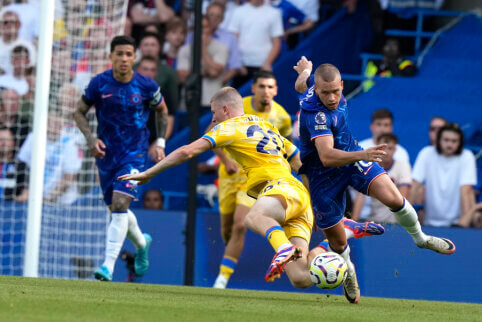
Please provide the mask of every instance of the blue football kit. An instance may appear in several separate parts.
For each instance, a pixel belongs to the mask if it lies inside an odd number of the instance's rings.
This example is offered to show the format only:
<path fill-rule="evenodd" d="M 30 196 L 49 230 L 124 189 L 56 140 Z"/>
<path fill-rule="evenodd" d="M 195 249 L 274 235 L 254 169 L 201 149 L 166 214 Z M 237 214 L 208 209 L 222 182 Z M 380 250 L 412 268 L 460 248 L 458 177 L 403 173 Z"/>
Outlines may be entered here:
<path fill-rule="evenodd" d="M 308 89 L 300 97 L 300 113 L 299 117 L 300 135 L 300 156 L 303 164 L 299 172 L 306 175 L 309 180 L 309 185 L 313 208 L 317 225 L 323 229 L 329 228 L 337 224 L 343 217 L 346 204 L 345 189 L 350 186 L 367 195 L 371 181 L 386 172 L 377 163 L 361 161 L 339 167 L 325 167 L 321 162 L 314 140 L 319 137 L 332 136 L 334 141 L 334 148 L 349 152 L 363 150 L 357 143 L 349 129 L 347 121 L 347 104 L 345 99 L 342 95 L 338 108 L 331 110 L 325 107 L 314 91 L 314 79 L 312 75 L 307 81 Z"/>
<path fill-rule="evenodd" d="M 89 83 L 82 98 L 85 103 L 89 106 L 95 105 L 96 116 L 98 121 L 97 136 L 106 146 L 104 159 L 96 159 L 99 172 L 101 186 L 106 204 L 111 205 L 113 191 L 119 192 L 137 198 L 137 185 L 135 181 L 117 181 L 117 176 L 137 173 L 143 171 L 147 160 L 149 132 L 146 125 L 151 110 L 162 102 L 163 98 L 158 85 L 151 79 L 134 72 L 133 78 L 128 82 L 124 83 L 116 81 L 113 76 L 113 71 L 110 69 L 94 77 Z"/>

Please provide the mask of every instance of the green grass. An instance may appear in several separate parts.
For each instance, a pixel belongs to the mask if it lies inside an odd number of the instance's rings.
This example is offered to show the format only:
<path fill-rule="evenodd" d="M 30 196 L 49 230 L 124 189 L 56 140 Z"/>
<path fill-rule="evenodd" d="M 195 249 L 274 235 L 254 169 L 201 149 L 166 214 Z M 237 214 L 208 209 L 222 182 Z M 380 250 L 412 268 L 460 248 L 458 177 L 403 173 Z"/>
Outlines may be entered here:
<path fill-rule="evenodd" d="M 222 290 L 192 287 L 124 283 L 104 283 L 89 281 L 79 281 L 48 279 L 38 279 L 4 276 L 0 276 L 0 321 L 186 321 L 311 321 L 413 321 L 482 321 L 482 305 L 474 304 L 387 299 L 363 297 L 358 305 L 349 304 L 344 297 L 313 294 L 236 290 Z"/>

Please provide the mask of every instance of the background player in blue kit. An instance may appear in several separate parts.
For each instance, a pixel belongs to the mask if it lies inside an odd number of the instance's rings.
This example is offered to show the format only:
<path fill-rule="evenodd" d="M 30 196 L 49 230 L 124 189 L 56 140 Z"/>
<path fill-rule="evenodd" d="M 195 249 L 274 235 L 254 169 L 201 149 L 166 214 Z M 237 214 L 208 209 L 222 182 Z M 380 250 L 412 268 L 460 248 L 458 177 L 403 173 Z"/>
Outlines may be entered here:
<path fill-rule="evenodd" d="M 329 247 L 343 257 L 349 266 L 349 272 L 344 285 L 345 297 L 352 303 L 357 303 L 361 297 L 354 266 L 349 257 L 350 250 L 346 238 L 343 222 L 343 217 L 345 206 L 345 190 L 349 184 L 359 191 L 377 199 L 389 208 L 394 214 L 398 221 L 412 237 L 418 247 L 430 249 L 443 254 L 452 254 L 455 250 L 455 246 L 449 239 L 428 236 L 423 233 L 416 213 L 411 204 L 404 198 L 388 176 L 378 163 L 384 153 L 385 144 L 363 150 L 352 136 L 347 123 L 347 106 L 345 98 L 342 96 L 343 84 L 339 70 L 331 64 L 323 64 L 316 69 L 314 76 L 310 77 L 312 64 L 303 56 L 294 68 L 299 74 L 294 87 L 299 91 L 304 91 L 300 98 L 300 109 L 299 123 L 301 160 L 303 164 L 299 172 L 307 175 L 316 223 L 323 231 L 329 242 Z"/>
<path fill-rule="evenodd" d="M 91 80 L 78 104 L 77 109 L 74 113 L 74 119 L 87 140 L 90 151 L 96 159 L 104 200 L 113 215 L 108 228 L 105 260 L 102 266 L 95 273 L 95 278 L 105 281 L 111 281 L 115 262 L 126 236 L 133 242 L 136 248 L 135 273 L 141 277 L 147 270 L 149 265 L 147 254 L 152 238 L 147 234 L 143 234 L 139 228 L 136 217 L 129 208 L 130 202 L 137 197 L 137 181 L 120 182 L 116 178 L 121 175 L 142 172 L 147 161 L 149 132 L 146 125 L 151 109 L 156 111 L 157 148 L 154 162 L 159 162 L 164 156 L 165 136 L 167 125 L 167 107 L 161 94 L 159 86 L 151 79 L 139 74 L 132 69 L 135 58 L 135 40 L 127 36 L 116 36 L 111 42 L 111 52 L 109 57 L 113 65 L 112 69 L 97 75 Z M 90 130 L 86 114 L 94 104 L 98 122 L 97 137 Z"/>

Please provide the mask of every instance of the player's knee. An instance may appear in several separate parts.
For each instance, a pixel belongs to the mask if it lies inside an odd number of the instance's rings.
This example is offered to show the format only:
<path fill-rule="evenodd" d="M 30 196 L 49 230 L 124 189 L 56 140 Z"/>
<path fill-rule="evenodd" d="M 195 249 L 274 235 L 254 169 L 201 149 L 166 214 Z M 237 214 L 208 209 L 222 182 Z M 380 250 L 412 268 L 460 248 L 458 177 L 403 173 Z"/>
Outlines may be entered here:
<path fill-rule="evenodd" d="M 232 230 L 231 227 L 229 227 L 223 226 L 221 229 L 221 235 L 225 244 L 227 244 L 228 243 L 230 239 L 232 234 Z"/>
<path fill-rule="evenodd" d="M 129 201 L 126 200 L 122 198 L 113 198 L 111 208 L 112 212 L 125 211 L 129 208 Z"/>
<path fill-rule="evenodd" d="M 246 226 L 245 220 L 238 220 L 240 221 L 235 221 L 235 222 L 232 228 L 233 230 L 233 235 L 240 236 L 244 235 L 246 231 L 247 227 Z"/>
<path fill-rule="evenodd" d="M 404 199 L 398 191 L 396 192 L 392 192 L 388 194 L 387 195 L 385 200 L 384 201 L 385 204 L 388 208 L 393 209 L 398 209 L 402 207 Z"/>
<path fill-rule="evenodd" d="M 337 253 L 342 253 L 345 249 L 347 245 L 347 243 L 346 239 L 341 238 L 337 238 L 333 240 L 331 240 L 329 241 L 329 245 L 332 250 Z"/>
<path fill-rule="evenodd" d="M 246 228 L 247 227 L 251 229 L 255 226 L 257 216 L 255 212 L 250 211 L 246 216 L 244 220 L 244 224 Z"/>

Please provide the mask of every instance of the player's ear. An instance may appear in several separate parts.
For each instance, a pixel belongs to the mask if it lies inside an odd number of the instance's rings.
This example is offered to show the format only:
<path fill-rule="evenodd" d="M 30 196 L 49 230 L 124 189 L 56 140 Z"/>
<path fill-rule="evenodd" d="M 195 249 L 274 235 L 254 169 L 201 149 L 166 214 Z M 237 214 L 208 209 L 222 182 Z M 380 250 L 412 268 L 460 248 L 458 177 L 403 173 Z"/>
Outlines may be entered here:
<path fill-rule="evenodd" d="M 339 81 L 341 82 L 341 88 L 343 91 L 343 87 L 344 85 L 343 80 Z"/>

